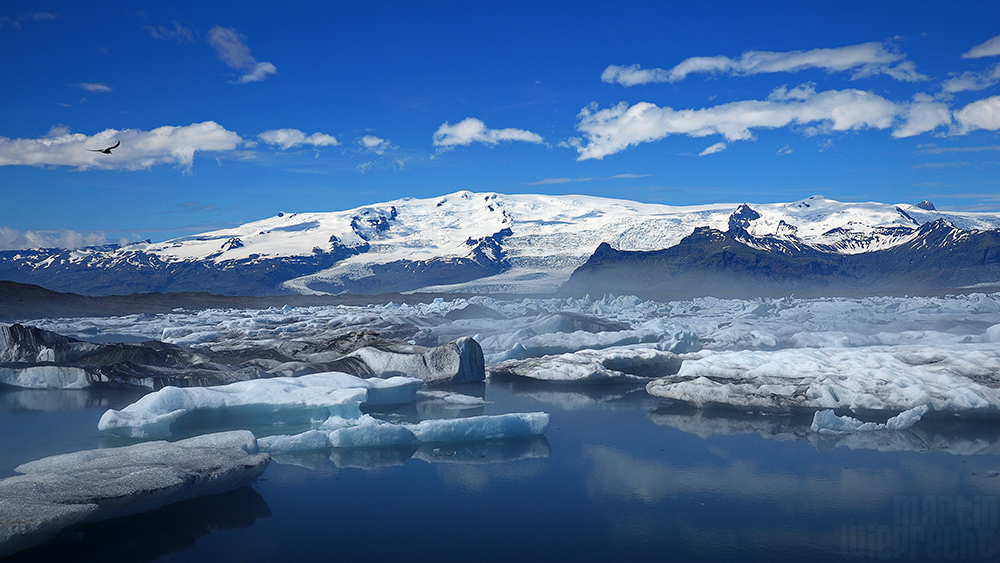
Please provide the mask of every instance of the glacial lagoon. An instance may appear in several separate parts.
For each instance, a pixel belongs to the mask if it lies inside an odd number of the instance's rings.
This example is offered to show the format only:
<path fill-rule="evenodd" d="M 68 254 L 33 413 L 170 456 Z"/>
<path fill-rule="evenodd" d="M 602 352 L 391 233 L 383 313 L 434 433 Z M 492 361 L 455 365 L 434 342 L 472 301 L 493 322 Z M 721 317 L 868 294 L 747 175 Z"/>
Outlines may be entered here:
<path fill-rule="evenodd" d="M 466 301 L 335 309 L 183 312 L 140 318 L 47 320 L 37 325 L 65 334 L 98 338 L 114 335 L 162 339 L 192 346 L 259 347 L 283 338 L 309 338 L 325 332 L 366 326 L 432 344 L 461 335 L 476 334 L 491 365 L 546 355 L 564 358 L 570 372 L 599 359 L 578 383 L 494 375 L 483 383 L 434 387 L 407 406 L 369 408 L 369 415 L 396 424 L 515 413 L 548 413 L 548 427 L 543 436 L 487 441 L 273 452 L 271 464 L 251 487 L 172 504 L 151 512 L 66 529 L 49 543 L 11 556 L 10 561 L 56 560 L 187 561 L 363 560 L 506 561 L 584 560 L 815 561 L 907 559 L 995 559 L 1000 552 L 1000 428 L 990 410 L 991 386 L 964 357 L 992 361 L 990 346 L 1000 320 L 1000 298 L 996 294 L 922 298 L 656 302 L 610 297 L 599 300 L 476 301 L 501 318 L 471 319 L 448 313 L 469 308 Z M 777 358 L 795 380 L 827 390 L 854 390 L 863 401 L 893 399 L 893 393 L 862 395 L 865 366 L 856 358 L 892 355 L 901 361 L 880 366 L 926 382 L 926 404 L 967 405 L 974 417 L 935 412 L 898 431 L 885 428 L 889 411 L 837 411 L 875 423 L 866 431 L 833 432 L 814 424 L 815 409 L 742 409 L 715 404 L 704 408 L 649 393 L 644 381 L 614 376 L 597 382 L 594 375 L 627 368 L 643 349 L 674 353 L 688 364 L 709 369 L 750 357 L 748 373 Z M 144 391 L 15 389 L 0 389 L 0 478 L 11 477 L 18 465 L 51 455 L 137 443 L 98 430 L 98 422 L 109 409 L 119 410 L 141 398 Z M 831 361 L 847 356 L 854 358 L 824 375 L 794 372 L 787 364 L 812 356 Z M 309 428 L 306 423 L 249 427 L 258 437 L 295 434 Z M 985 387 L 978 394 L 947 384 L 967 375 Z M 190 426 L 168 438 L 177 440 L 220 428 Z"/>

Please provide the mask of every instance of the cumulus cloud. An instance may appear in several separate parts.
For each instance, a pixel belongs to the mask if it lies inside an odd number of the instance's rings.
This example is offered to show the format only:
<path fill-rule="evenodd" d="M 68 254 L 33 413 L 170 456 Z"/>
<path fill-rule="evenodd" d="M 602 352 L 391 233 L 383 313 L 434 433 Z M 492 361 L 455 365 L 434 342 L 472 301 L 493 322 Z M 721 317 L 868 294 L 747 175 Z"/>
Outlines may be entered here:
<path fill-rule="evenodd" d="M 623 66 L 610 65 L 602 74 L 602 81 L 629 86 L 652 83 L 678 82 L 695 73 L 728 74 L 739 76 L 783 72 L 792 73 L 807 69 L 820 69 L 830 72 L 852 72 L 852 79 L 883 74 L 902 81 L 914 81 L 928 79 L 916 71 L 914 64 L 886 43 L 871 42 L 852 46 L 783 52 L 759 51 L 747 51 L 736 59 L 723 56 L 699 57 L 688 58 L 669 70 L 659 69 L 642 69 L 639 65 Z"/>
<path fill-rule="evenodd" d="M 997 36 L 990 39 L 985 42 L 974 47 L 962 55 L 962 58 L 976 58 L 996 56 L 1000 55 L 1000 36 Z"/>
<path fill-rule="evenodd" d="M 13 165 L 44 166 L 70 166 L 80 170 L 133 170 L 146 169 L 159 164 L 173 164 L 184 169 L 190 170 L 196 152 L 225 152 L 235 150 L 243 141 L 239 135 L 211 121 L 183 126 L 164 126 L 148 131 L 133 129 L 118 130 L 108 129 L 91 136 L 78 133 L 72 134 L 63 126 L 54 127 L 46 137 L 32 139 L 0 137 L 0 166 Z M 89 150 L 111 146 L 120 141 L 122 145 L 109 155 Z"/>
<path fill-rule="evenodd" d="M 902 109 L 900 125 L 891 134 L 896 138 L 901 138 L 913 136 L 931 131 L 941 126 L 950 125 L 952 121 L 952 112 L 946 104 L 937 101 L 925 94 L 918 94 L 913 101 Z"/>
<path fill-rule="evenodd" d="M 305 145 L 316 147 L 336 146 L 341 143 L 333 136 L 326 134 L 317 132 L 307 136 L 303 131 L 296 129 L 285 128 L 266 131 L 258 135 L 258 139 L 268 144 L 279 146 L 284 150 Z"/>
<path fill-rule="evenodd" d="M 384 154 L 386 151 L 394 148 L 390 141 L 373 135 L 366 135 L 357 141 L 364 151 L 380 155 Z"/>
<path fill-rule="evenodd" d="M 698 156 L 704 156 L 713 154 L 718 153 L 723 151 L 727 148 L 726 144 L 722 142 L 718 142 L 704 149 Z"/>
<path fill-rule="evenodd" d="M 226 64 L 233 69 L 243 73 L 237 81 L 240 84 L 260 81 L 277 72 L 276 66 L 269 62 L 258 62 L 252 55 L 249 48 L 244 41 L 244 37 L 234 29 L 215 26 L 208 31 L 208 41 L 214 47 L 219 58 Z"/>
<path fill-rule="evenodd" d="M 639 144 L 656 141 L 671 135 L 698 137 L 720 134 L 728 142 L 753 139 L 752 129 L 763 128 L 771 129 L 797 125 L 816 124 L 829 131 L 846 131 L 866 128 L 889 129 L 904 108 L 874 93 L 857 90 L 834 90 L 816 93 L 810 85 L 792 89 L 782 88 L 775 90 L 767 100 L 739 101 L 702 109 L 675 110 L 669 107 L 659 107 L 649 102 L 641 102 L 630 106 L 624 102 L 609 108 L 599 110 L 595 103 L 583 109 L 578 115 L 577 129 L 584 134 L 584 139 L 571 139 L 570 143 L 578 150 L 578 160 L 599 159 Z"/>
<path fill-rule="evenodd" d="M 79 83 L 74 85 L 75 87 L 83 89 L 87 91 L 92 94 L 105 93 L 109 93 L 113 91 L 111 87 L 106 84 L 102 83 Z"/>
<path fill-rule="evenodd" d="M 22 232 L 8 227 L 0 227 L 0 250 L 18 250 L 38 248 L 60 248 L 73 249 L 91 246 L 106 244 L 107 240 L 106 234 L 102 232 L 82 232 L 69 230 L 53 231 L 26 231 Z"/>
<path fill-rule="evenodd" d="M 980 129 L 995 131 L 1000 129 L 1000 96 L 995 96 L 976 101 L 955 112 L 954 118 L 958 125 L 957 133 L 963 134 L 973 130 Z"/>
<path fill-rule="evenodd" d="M 539 144 L 543 144 L 544 140 L 540 135 L 526 130 L 512 128 L 498 129 L 488 129 L 484 122 L 473 117 L 469 117 L 453 125 L 447 122 L 441 125 L 433 135 L 433 145 L 445 149 L 469 145 L 473 143 L 481 143 L 493 145 L 506 141 L 520 141 Z"/>

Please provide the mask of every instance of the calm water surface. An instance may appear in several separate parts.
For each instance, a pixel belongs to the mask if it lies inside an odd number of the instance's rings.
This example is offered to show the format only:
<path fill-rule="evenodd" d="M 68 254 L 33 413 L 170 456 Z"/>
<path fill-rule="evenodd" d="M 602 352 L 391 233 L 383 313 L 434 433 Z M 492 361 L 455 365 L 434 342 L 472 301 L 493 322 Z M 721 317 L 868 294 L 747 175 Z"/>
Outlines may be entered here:
<path fill-rule="evenodd" d="M 58 541 L 15 556 L 10 561 L 54 560 L 67 561 L 366 561 L 381 560 L 440 561 L 665 560 L 732 561 L 738 559 L 784 561 L 999 559 L 997 501 L 1000 497 L 1000 460 L 996 424 L 953 424 L 922 422 L 912 432 L 848 439 L 819 439 L 808 431 L 809 418 L 706 413 L 669 405 L 637 388 L 566 389 L 495 382 L 485 386 L 486 413 L 546 411 L 552 415 L 546 438 L 476 445 L 347 452 L 328 451 L 275 459 L 254 487 L 174 505 L 152 513 L 83 527 L 63 534 Z M 97 421 L 106 408 L 120 408 L 139 397 L 132 392 L 0 391 L 0 477 L 12 476 L 15 465 L 49 455 L 118 444 L 96 430 Z M 401 411 L 386 416 L 411 417 L 416 414 Z"/>

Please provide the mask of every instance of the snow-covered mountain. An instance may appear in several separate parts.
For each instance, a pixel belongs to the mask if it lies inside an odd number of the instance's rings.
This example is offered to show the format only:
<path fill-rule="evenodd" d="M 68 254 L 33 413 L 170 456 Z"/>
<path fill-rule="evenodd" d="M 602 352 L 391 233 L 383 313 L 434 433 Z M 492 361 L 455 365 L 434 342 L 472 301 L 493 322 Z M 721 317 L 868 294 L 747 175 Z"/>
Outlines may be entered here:
<path fill-rule="evenodd" d="M 859 254 L 895 247 L 915 239 L 920 226 L 943 218 L 959 229 L 1000 229 L 1000 214 L 966 213 L 945 215 L 927 204 L 842 203 L 816 196 L 790 203 L 669 206 L 587 196 L 512 195 L 464 192 L 428 199 L 407 198 L 345 211 L 280 214 L 237 227 L 160 242 L 72 250 L 46 249 L 0 252 L 0 279 L 37 284 L 56 290 L 95 294 L 165 291 L 205 291 L 234 295 L 286 293 L 380 293 L 400 291 L 503 293 L 543 293 L 555 290 L 604 243 L 617 250 L 650 251 L 672 247 L 700 226 L 735 233 L 747 244 L 761 250 L 786 252 L 799 247 L 832 254 Z"/>

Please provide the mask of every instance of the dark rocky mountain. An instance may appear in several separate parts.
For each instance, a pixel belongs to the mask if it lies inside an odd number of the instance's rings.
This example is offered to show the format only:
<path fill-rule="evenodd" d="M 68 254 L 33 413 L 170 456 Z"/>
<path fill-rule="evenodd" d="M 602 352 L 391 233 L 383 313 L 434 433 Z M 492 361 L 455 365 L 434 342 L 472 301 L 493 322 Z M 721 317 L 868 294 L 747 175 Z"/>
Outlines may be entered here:
<path fill-rule="evenodd" d="M 606 243 L 600 245 L 588 261 L 573 273 L 563 290 L 572 293 L 629 293 L 644 296 L 676 297 L 700 295 L 737 296 L 771 295 L 792 292 L 814 292 L 844 294 L 864 294 L 948 290 L 980 285 L 1000 285 L 1000 230 L 973 231 L 958 229 L 943 219 L 926 223 L 910 233 L 907 241 L 887 249 L 853 254 L 839 254 L 834 249 L 797 243 L 794 238 L 755 237 L 744 228 L 756 213 L 747 206 L 742 206 L 731 216 L 728 232 L 705 227 L 699 228 L 675 246 L 662 250 L 641 252 L 616 250 Z"/>

